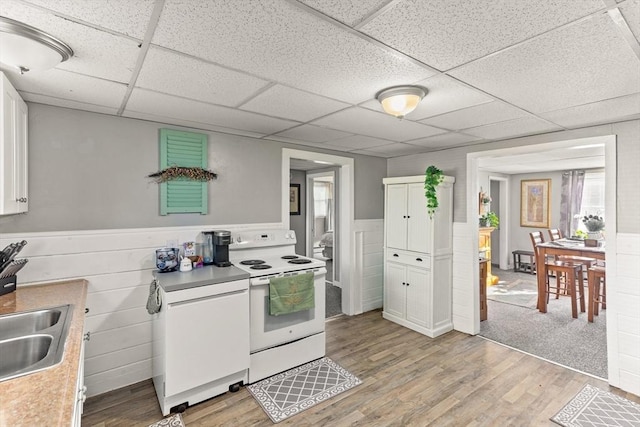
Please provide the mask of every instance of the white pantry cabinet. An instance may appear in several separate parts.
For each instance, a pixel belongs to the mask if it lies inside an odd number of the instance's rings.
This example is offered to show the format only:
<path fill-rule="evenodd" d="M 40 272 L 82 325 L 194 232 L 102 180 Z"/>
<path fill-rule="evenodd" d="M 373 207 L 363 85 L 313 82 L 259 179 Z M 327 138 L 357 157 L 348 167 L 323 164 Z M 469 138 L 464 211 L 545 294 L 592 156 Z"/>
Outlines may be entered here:
<path fill-rule="evenodd" d="M 385 192 L 384 244 L 385 248 L 383 317 L 428 336 L 435 337 L 453 329 L 452 318 L 452 265 L 453 189 L 454 177 L 448 177 L 436 188 L 439 205 L 432 219 L 427 212 L 424 185 L 424 176 L 384 178 Z"/>
<path fill-rule="evenodd" d="M 14 214 L 28 212 L 28 172 L 27 125 L 28 110 L 26 104 L 4 74 L 0 71 L 0 89 L 2 96 L 0 107 L 0 168 L 1 172 L 0 177 L 0 215 Z"/>

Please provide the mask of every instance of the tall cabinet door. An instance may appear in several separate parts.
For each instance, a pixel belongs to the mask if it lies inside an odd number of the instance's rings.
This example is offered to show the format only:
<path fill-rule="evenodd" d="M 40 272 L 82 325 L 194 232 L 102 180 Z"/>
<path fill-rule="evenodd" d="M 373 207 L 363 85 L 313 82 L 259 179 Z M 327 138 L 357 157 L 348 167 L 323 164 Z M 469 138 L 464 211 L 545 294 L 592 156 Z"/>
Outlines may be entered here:
<path fill-rule="evenodd" d="M 430 271 L 425 269 L 408 266 L 406 276 L 407 281 L 406 292 L 407 305 L 406 310 L 406 320 L 427 328 L 431 328 L 431 315 L 432 311 L 430 275 Z"/>
<path fill-rule="evenodd" d="M 401 249 L 406 249 L 407 235 L 407 196 L 406 185 L 401 184 L 399 185 L 389 185 L 387 188 L 387 196 L 385 213 L 386 229 L 386 237 L 387 247 Z"/>
<path fill-rule="evenodd" d="M 429 253 L 429 243 L 431 239 L 430 232 L 430 219 L 427 212 L 424 185 L 421 183 L 412 183 L 407 185 L 407 214 L 408 218 L 407 231 L 407 250 L 425 253 Z"/>
<path fill-rule="evenodd" d="M 406 291 L 405 280 L 406 266 L 399 264 L 386 262 L 384 288 L 385 295 L 384 298 L 384 311 L 392 315 L 403 318 L 405 313 Z"/>

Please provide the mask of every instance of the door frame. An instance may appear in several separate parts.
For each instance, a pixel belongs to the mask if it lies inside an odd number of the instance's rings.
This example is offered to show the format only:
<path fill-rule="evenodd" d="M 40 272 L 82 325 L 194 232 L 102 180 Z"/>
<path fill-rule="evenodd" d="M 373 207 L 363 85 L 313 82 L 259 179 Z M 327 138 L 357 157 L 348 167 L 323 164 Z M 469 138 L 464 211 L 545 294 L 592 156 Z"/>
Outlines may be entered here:
<path fill-rule="evenodd" d="M 334 187 L 332 193 L 332 199 L 335 201 L 331 207 L 332 215 L 334 215 L 334 233 L 339 234 L 339 221 L 336 221 L 335 215 L 336 213 L 336 204 L 340 201 L 335 199 L 337 192 L 335 186 L 337 185 L 336 172 L 332 170 L 317 171 L 311 170 L 306 174 L 306 213 L 307 211 L 306 220 L 306 255 L 313 258 L 313 246 L 314 238 L 311 232 L 315 222 L 314 195 L 313 188 L 314 178 L 327 177 L 331 177 Z M 334 240 L 334 253 L 339 255 L 339 251 L 336 250 L 338 240 Z"/>
<path fill-rule="evenodd" d="M 362 312 L 362 291 L 359 281 L 355 280 L 355 243 L 352 231 L 354 226 L 354 159 L 350 158 L 322 153 L 283 148 L 282 153 L 281 203 L 282 223 L 285 228 L 290 228 L 289 201 L 289 184 L 290 162 L 292 158 L 306 160 L 323 162 L 339 167 L 337 179 L 338 183 L 339 211 L 336 215 L 340 223 L 339 235 L 333 238 L 338 238 L 340 247 L 339 263 L 342 292 L 342 312 L 348 315 L 352 315 Z"/>

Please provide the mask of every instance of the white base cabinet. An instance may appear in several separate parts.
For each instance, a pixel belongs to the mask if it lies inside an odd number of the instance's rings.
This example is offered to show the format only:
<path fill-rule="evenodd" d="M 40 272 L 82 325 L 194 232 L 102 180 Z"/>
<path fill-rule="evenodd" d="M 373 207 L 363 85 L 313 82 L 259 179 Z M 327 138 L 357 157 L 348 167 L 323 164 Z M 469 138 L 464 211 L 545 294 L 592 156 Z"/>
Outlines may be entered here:
<path fill-rule="evenodd" d="M 79 360 L 78 375 L 76 385 L 76 399 L 74 404 L 73 419 L 73 426 L 77 427 L 81 426 L 81 420 L 83 412 L 83 407 L 87 396 L 86 395 L 87 388 L 84 384 L 84 364 L 85 342 L 84 335 L 83 338 L 80 353 Z"/>
<path fill-rule="evenodd" d="M 437 188 L 439 207 L 432 219 L 428 217 L 423 185 L 424 176 L 407 177 L 385 178 L 385 244 L 383 317 L 430 337 L 436 337 L 453 329 L 452 315 L 452 190 L 454 179 L 448 176 Z"/>
<path fill-rule="evenodd" d="M 27 120 L 28 112 L 26 104 L 4 74 L 0 71 L 0 91 L 1 95 L 0 112 L 1 129 L 0 134 L 0 215 L 23 213 L 28 211 L 28 184 Z"/>

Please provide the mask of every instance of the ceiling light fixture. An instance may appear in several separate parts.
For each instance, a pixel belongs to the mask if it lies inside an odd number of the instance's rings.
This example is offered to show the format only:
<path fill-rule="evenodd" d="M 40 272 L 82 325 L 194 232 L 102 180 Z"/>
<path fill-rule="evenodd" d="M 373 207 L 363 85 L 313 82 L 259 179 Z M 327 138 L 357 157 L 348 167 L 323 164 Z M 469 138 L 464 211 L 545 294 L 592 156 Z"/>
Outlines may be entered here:
<path fill-rule="evenodd" d="M 39 71 L 50 69 L 72 57 L 75 52 L 65 43 L 36 28 L 12 19 L 0 16 L 0 63 L 16 69 L 22 74 L 30 70 Z"/>
<path fill-rule="evenodd" d="M 376 95 L 376 99 L 380 102 L 385 112 L 396 117 L 401 119 L 414 110 L 422 99 L 427 94 L 427 89 L 417 86 L 396 86 L 382 90 Z"/>

